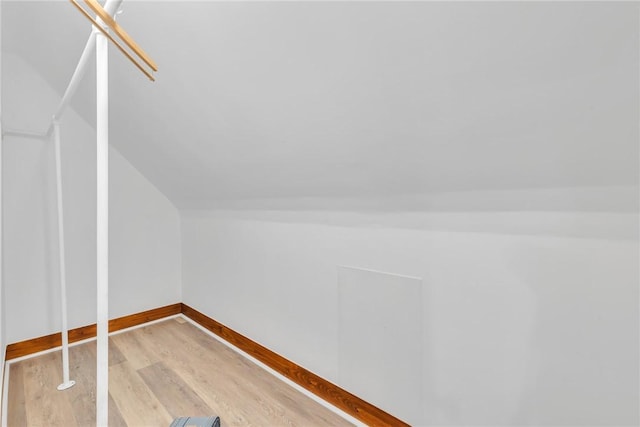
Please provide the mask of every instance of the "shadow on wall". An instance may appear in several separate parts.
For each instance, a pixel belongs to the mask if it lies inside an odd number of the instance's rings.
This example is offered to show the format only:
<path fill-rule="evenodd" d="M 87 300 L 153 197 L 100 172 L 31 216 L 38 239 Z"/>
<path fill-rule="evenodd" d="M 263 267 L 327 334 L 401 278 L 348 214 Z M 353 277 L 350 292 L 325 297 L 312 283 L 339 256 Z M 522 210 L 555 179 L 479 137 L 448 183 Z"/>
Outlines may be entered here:
<path fill-rule="evenodd" d="M 387 228 L 520 235 L 638 240 L 639 229 L 638 218 L 640 189 L 636 186 L 528 189 L 508 191 L 486 191 L 417 194 L 382 198 L 315 198 L 232 200 L 217 202 L 221 206 L 214 210 L 182 210 L 183 214 L 193 217 L 212 218 L 227 218 L 275 222 L 320 224 L 344 227 Z"/>
<path fill-rule="evenodd" d="M 601 186 L 522 188 L 509 190 L 485 189 L 398 194 L 396 193 L 366 196 L 358 194 L 340 197 L 316 196 L 312 197 L 262 198 L 241 199 L 189 200 L 185 202 L 186 210 L 295 211 L 309 212 L 316 211 L 378 212 L 386 213 L 413 212 L 508 212 L 526 211 L 547 212 L 638 212 L 640 205 L 640 195 L 637 184 L 632 183 L 627 185 L 611 185 Z"/>
<path fill-rule="evenodd" d="M 10 250 L 5 251 L 5 285 L 8 290 L 7 299 L 20 306 L 29 307 L 43 314 L 49 324 L 58 324 L 59 303 L 58 282 L 57 212 L 55 202 L 55 178 L 53 164 L 54 160 L 52 145 L 44 141 L 11 137 L 4 140 L 4 157 L 11 160 L 4 164 L 4 174 L 6 178 L 3 187 L 5 211 L 4 219 L 5 225 L 5 247 Z M 33 306 L 32 294 L 34 290 L 43 297 L 44 304 Z M 27 316 L 29 312 L 23 311 L 23 316 Z M 26 288 L 32 290 L 25 293 Z"/>
<path fill-rule="evenodd" d="M 543 425 L 635 425 L 639 424 L 639 340 L 638 283 L 639 261 L 637 244 L 627 243 L 583 241 L 577 245 L 565 240 L 554 241 L 538 240 L 526 246 L 514 247 L 506 262 L 527 286 L 537 302 L 532 332 L 527 348 L 527 357 L 530 363 L 518 411 L 512 418 L 513 422 L 525 422 Z"/>
<path fill-rule="evenodd" d="M 432 361 L 433 383 L 424 383 L 429 391 L 424 402 L 429 408 L 425 424 L 435 425 L 637 425 L 639 421 L 639 345 L 638 308 L 639 256 L 637 242 L 591 240 L 526 238 L 517 240 L 507 239 L 489 245 L 481 239 L 478 246 L 471 244 L 457 254 L 465 259 L 464 268 L 450 268 L 444 239 L 437 269 L 433 269 L 430 311 L 432 338 Z"/>
<path fill-rule="evenodd" d="M 428 406 L 426 425 L 509 425 L 528 424 L 524 420 L 516 419 L 515 414 L 521 404 L 531 370 L 531 340 L 538 309 L 536 296 L 525 282 L 507 264 L 508 243 L 476 238 L 434 236 L 434 252 L 426 254 L 428 264 L 431 300 L 429 304 L 432 338 L 431 344 L 433 381 L 424 385 L 431 391 L 424 403 Z M 460 250 L 454 249 L 461 244 L 465 246 Z"/>

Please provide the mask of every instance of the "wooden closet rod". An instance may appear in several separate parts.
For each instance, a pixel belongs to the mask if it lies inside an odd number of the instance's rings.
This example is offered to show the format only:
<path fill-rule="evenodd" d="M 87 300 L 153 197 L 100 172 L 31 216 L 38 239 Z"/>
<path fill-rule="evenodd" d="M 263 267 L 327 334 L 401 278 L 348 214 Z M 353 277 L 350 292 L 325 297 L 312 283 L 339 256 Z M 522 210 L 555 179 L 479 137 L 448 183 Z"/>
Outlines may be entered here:
<path fill-rule="evenodd" d="M 95 0 L 83 0 L 125 43 L 128 46 L 154 71 L 158 70 L 157 65 L 131 38 Z M 114 37 L 110 35 L 108 31 L 101 25 L 75 0 L 70 0 L 73 5 L 100 31 L 141 71 L 152 81 L 155 81 L 154 76 L 143 67 Z"/>
<path fill-rule="evenodd" d="M 96 0 L 84 0 L 85 4 L 101 18 L 105 24 L 109 26 L 127 46 L 131 49 L 154 71 L 158 71 L 157 65 L 155 63 L 135 42 L 126 32 L 102 7 Z"/>

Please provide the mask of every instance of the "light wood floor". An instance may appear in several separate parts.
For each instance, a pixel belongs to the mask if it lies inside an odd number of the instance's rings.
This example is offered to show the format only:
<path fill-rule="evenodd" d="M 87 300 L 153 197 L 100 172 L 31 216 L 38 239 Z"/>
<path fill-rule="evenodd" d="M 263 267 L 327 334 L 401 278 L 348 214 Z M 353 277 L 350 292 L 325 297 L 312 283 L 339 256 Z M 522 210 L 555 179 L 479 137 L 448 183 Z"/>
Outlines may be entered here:
<path fill-rule="evenodd" d="M 175 417 L 220 415 L 222 426 L 346 426 L 350 423 L 299 392 L 181 318 L 175 318 L 110 337 L 109 426 L 168 426 Z M 57 391 L 56 387 L 61 381 L 61 355 L 60 351 L 10 364 L 8 399 L 8 426 L 95 426 L 95 341 L 70 348 L 70 375 L 77 385 L 65 391 Z"/>

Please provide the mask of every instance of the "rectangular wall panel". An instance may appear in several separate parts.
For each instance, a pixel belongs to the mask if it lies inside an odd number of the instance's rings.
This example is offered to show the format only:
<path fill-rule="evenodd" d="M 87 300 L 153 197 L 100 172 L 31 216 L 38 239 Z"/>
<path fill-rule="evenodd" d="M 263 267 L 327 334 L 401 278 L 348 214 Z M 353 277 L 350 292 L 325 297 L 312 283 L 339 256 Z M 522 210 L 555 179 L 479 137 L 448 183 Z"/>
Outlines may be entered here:
<path fill-rule="evenodd" d="M 414 425 L 422 422 L 422 373 L 423 367 L 422 346 L 422 279 L 349 267 L 338 266 L 339 307 L 339 384 L 356 395 Z"/>

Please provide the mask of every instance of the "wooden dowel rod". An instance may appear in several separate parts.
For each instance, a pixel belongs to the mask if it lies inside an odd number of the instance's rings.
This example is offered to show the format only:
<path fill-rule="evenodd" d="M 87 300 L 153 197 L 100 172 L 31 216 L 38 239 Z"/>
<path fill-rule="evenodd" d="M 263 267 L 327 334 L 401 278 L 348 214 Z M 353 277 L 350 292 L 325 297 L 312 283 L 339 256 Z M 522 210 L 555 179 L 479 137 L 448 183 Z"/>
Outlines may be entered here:
<path fill-rule="evenodd" d="M 133 56 L 115 39 L 79 4 L 76 0 L 70 0 L 73 5 L 88 19 L 92 22 L 94 26 L 104 34 L 132 63 L 152 81 L 156 81 L 155 80 L 154 76 L 150 73 L 142 66 L 141 66 Z"/>
<path fill-rule="evenodd" d="M 137 54 L 149 67 L 155 71 L 157 71 L 157 66 L 153 60 L 144 52 L 126 32 L 102 7 L 96 0 L 84 0 L 88 7 L 105 22 L 105 24 L 111 28 L 125 44 Z"/>

